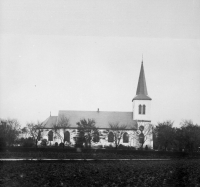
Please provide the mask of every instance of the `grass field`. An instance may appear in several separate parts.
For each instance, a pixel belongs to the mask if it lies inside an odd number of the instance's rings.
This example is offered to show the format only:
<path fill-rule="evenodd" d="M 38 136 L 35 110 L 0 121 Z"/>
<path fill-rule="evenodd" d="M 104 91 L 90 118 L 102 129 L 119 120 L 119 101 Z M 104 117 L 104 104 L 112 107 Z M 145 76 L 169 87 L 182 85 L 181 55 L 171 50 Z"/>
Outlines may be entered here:
<path fill-rule="evenodd" d="M 90 186 L 102 186 L 106 187 L 115 186 L 151 186 L 155 187 L 166 186 L 187 186 L 185 187 L 193 186 L 195 187 L 200 186 L 200 160 L 181 160 L 159 161 L 94 161 L 90 162 L 84 161 L 59 163 L 49 162 L 0 162 L 0 186 L 7 187 L 18 186 L 22 187 L 41 186 Z"/>
<path fill-rule="evenodd" d="M 166 152 L 146 151 L 137 151 L 117 150 L 119 151 L 111 150 L 106 150 L 103 152 L 99 152 L 102 150 L 90 150 L 87 152 L 83 150 L 83 152 L 69 152 L 69 151 L 64 149 L 64 150 L 60 149 L 52 151 L 51 149 L 43 150 L 38 149 L 34 150 L 28 150 L 21 149 L 23 150 L 7 151 L 0 152 L 0 159 L 3 158 L 35 158 L 42 159 L 46 158 L 53 159 L 170 159 L 191 158 L 196 159 L 200 159 L 200 153 L 194 153 L 190 154 L 181 152 Z"/>
<path fill-rule="evenodd" d="M 153 155 L 147 155 L 133 154 L 129 154 L 125 155 L 113 153 L 65 153 L 47 152 L 30 152 L 26 153 L 22 152 L 9 152 L 7 153 L 0 153 L 0 158 L 33 158 L 42 159 L 46 158 L 59 159 L 135 159 L 144 158 L 148 159 L 159 158 L 165 159 L 170 158 L 170 156 L 162 155 L 163 156 Z"/>

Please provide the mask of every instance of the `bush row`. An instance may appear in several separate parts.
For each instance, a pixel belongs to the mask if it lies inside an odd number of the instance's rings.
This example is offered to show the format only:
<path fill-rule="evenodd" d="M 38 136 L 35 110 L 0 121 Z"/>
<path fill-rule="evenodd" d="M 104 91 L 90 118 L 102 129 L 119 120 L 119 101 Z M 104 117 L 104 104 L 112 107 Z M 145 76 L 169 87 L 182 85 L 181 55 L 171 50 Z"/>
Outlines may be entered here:
<path fill-rule="evenodd" d="M 137 157 L 142 156 L 140 157 L 155 158 L 166 158 L 164 157 L 171 158 L 191 158 L 189 157 L 196 158 L 200 158 L 200 153 L 198 152 L 189 153 L 187 152 L 174 152 L 160 151 L 156 151 L 150 150 L 152 151 L 133 150 L 107 149 L 94 149 L 66 148 L 56 147 L 58 148 L 53 147 L 41 148 L 32 148 L 14 147 L 9 147 L 5 150 L 1 152 L 4 153 L 10 152 L 14 156 L 18 153 L 24 153 L 23 156 L 29 155 L 29 153 L 38 153 L 43 154 L 43 157 L 47 157 L 48 159 L 48 155 L 52 155 L 52 154 L 56 155 L 61 154 L 80 154 L 78 153 L 87 154 L 92 154 L 90 155 L 97 154 L 103 154 L 110 155 L 108 154 L 127 155 L 132 155 Z"/>

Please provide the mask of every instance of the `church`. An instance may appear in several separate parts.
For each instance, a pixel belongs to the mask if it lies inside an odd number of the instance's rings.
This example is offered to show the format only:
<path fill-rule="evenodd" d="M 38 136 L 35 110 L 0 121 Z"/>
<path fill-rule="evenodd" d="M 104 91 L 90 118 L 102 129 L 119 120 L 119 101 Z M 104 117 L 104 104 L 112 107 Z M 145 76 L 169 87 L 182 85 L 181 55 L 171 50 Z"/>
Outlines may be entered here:
<path fill-rule="evenodd" d="M 91 141 L 91 147 L 106 147 L 110 146 L 115 147 L 114 134 L 113 136 L 114 131 L 111 129 L 109 124 L 117 124 L 120 126 L 125 125 L 126 127 L 123 131 L 120 139 L 118 143 L 124 146 L 133 147 L 137 149 L 141 147 L 141 144 L 143 147 L 148 146 L 151 150 L 153 147 L 153 136 L 152 132 L 153 128 L 151 124 L 151 99 L 148 94 L 147 89 L 143 61 L 142 62 L 139 77 L 136 93 L 136 96 L 132 100 L 132 111 L 128 112 L 100 111 L 102 110 L 97 109 L 97 111 L 81 111 L 65 110 L 61 110 L 58 112 L 58 116 L 49 116 L 42 124 L 42 138 L 50 141 L 51 145 L 58 144 L 62 142 L 62 138 L 66 146 L 74 147 L 78 136 L 77 123 L 84 119 L 86 120 L 90 119 L 95 121 L 95 125 L 98 129 L 98 134 L 99 136 L 98 141 Z M 53 129 L 59 122 L 63 117 L 69 120 L 70 126 L 60 133 L 60 137 L 56 136 Z"/>

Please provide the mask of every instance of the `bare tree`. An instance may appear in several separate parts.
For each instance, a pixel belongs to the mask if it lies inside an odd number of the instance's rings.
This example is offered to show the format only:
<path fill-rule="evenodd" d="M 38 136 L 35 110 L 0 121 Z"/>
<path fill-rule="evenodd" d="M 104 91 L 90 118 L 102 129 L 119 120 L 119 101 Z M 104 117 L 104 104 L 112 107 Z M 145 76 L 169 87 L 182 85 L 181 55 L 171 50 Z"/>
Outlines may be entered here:
<path fill-rule="evenodd" d="M 139 142 L 139 134 L 142 132 L 140 130 L 136 128 L 135 124 L 131 124 L 130 126 L 129 124 L 129 128 L 133 131 L 130 133 L 130 137 L 131 141 L 134 141 L 136 147 L 137 147 L 141 146 Z"/>
<path fill-rule="evenodd" d="M 115 122 L 117 123 L 109 123 L 109 126 L 112 131 L 114 135 L 114 141 L 116 149 L 117 149 L 120 143 L 120 141 L 122 137 L 126 130 L 127 126 L 128 125 L 119 125 L 119 122 Z"/>
<path fill-rule="evenodd" d="M 97 127 L 95 125 L 95 121 L 92 119 L 87 119 L 89 120 L 83 119 L 81 120 L 79 120 L 81 121 L 77 123 L 78 127 L 78 131 L 79 133 L 78 138 L 76 144 L 80 146 L 84 146 L 83 145 L 84 142 L 86 147 L 91 147 L 91 143 L 92 139 L 96 138 L 96 137 L 98 133 Z"/>
<path fill-rule="evenodd" d="M 31 122 L 32 123 L 27 123 L 27 127 L 28 133 L 33 139 L 35 142 L 36 148 L 38 143 L 38 142 L 41 138 L 41 133 L 43 125 L 42 123 L 38 121 L 37 124 L 35 124 Z"/>
<path fill-rule="evenodd" d="M 25 136 L 23 137 L 27 138 L 28 132 L 28 131 L 27 127 L 23 127 L 21 130 L 21 133 Z"/>
<path fill-rule="evenodd" d="M 138 124 L 140 125 L 139 128 L 139 132 L 140 130 L 139 134 L 138 132 L 139 142 L 141 146 L 140 148 L 143 148 L 144 143 L 148 140 L 152 138 L 151 136 L 153 135 L 153 125 L 149 123 L 147 124 Z"/>
<path fill-rule="evenodd" d="M 69 121 L 70 121 L 69 118 L 68 118 L 63 115 L 59 118 L 59 119 L 57 123 L 58 124 L 54 124 L 53 129 L 53 130 L 58 138 L 62 141 L 60 142 L 63 143 L 65 143 L 65 139 L 64 136 L 66 129 L 70 127 L 71 125 Z M 64 148 L 64 144 L 63 145 Z"/>

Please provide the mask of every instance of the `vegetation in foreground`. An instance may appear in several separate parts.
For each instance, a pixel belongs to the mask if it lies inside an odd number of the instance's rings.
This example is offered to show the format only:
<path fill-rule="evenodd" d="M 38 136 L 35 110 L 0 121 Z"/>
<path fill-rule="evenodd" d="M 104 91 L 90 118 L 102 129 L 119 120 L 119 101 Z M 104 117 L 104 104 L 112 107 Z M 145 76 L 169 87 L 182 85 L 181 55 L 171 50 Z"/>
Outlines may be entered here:
<path fill-rule="evenodd" d="M 165 121 L 156 125 L 150 124 L 146 131 L 144 133 L 144 126 L 140 126 L 139 130 L 142 132 L 135 137 L 140 144 L 140 148 L 143 149 L 144 142 L 146 141 L 148 135 L 153 135 L 154 149 L 158 150 L 173 151 L 196 152 L 200 151 L 200 127 L 198 124 L 194 124 L 191 120 L 186 120 L 181 123 L 181 127 L 177 128 L 173 127 L 173 122 L 169 121 Z M 20 128 L 19 122 L 15 119 L 10 119 L 6 120 L 0 119 L 0 150 L 13 146 L 32 147 L 45 147 L 48 145 L 55 146 L 55 147 L 59 145 L 56 141 L 54 145 L 50 143 L 53 139 L 53 130 L 56 136 L 60 138 L 62 147 L 64 148 L 64 144 L 69 145 L 71 144 L 69 137 L 65 136 L 66 131 L 70 126 L 69 119 L 63 118 L 51 131 L 51 137 L 50 133 L 48 139 L 43 139 L 41 131 L 43 127 L 43 123 L 38 122 L 36 123 L 27 123 L 27 127 Z M 87 148 L 91 148 L 91 141 L 95 142 L 99 141 L 98 129 L 95 125 L 95 121 L 90 119 L 86 120 L 84 119 L 77 123 L 78 135 L 75 146 L 78 147 L 83 147 L 83 145 Z M 121 144 L 119 145 L 120 140 L 125 133 L 126 127 L 125 125 L 120 126 L 116 123 L 117 124 L 109 124 L 111 130 L 114 134 L 111 142 L 115 143 L 116 148 L 120 148 Z M 64 137 L 60 135 L 60 130 L 64 136 Z M 40 145 L 38 145 L 38 141 L 41 141 Z M 126 141 L 128 141 L 128 137 L 126 137 Z"/>
<path fill-rule="evenodd" d="M 96 160 L 103 159 L 181 159 L 185 158 L 190 159 L 200 159 L 200 153 L 196 152 L 195 153 L 177 152 L 155 151 L 148 151 L 120 150 L 104 150 L 100 149 L 94 150 L 90 149 L 83 150 L 79 150 L 83 152 L 76 152 L 76 150 L 75 149 L 71 150 L 63 149 L 54 149 L 52 150 L 48 148 L 42 150 L 38 147 L 37 151 L 31 150 L 26 151 L 22 149 L 19 149 L 16 153 L 16 149 L 12 151 L 8 151 L 0 152 L 0 158 L 19 158 L 30 159 L 34 158 L 39 159 L 46 159 L 44 158 L 53 159 L 98 159 Z M 69 152 L 72 151 L 74 152 Z"/>
<path fill-rule="evenodd" d="M 140 187 L 145 186 L 152 186 L 156 187 L 165 186 L 175 186 L 188 187 L 193 186 L 195 187 L 200 186 L 200 162 L 197 160 L 172 160 L 170 161 L 121 161 L 91 162 L 78 162 L 56 163 L 30 162 L 27 163 L 23 162 L 16 162 L 14 165 L 12 161 L 7 163 L 3 162 L 0 163 L 0 185 L 4 187 L 11 186 L 18 186 L 22 187 L 29 186 L 46 186 L 44 187 L 53 186 L 102 186 L 106 187 L 115 186 L 136 186 Z"/>

